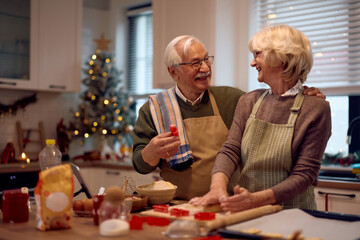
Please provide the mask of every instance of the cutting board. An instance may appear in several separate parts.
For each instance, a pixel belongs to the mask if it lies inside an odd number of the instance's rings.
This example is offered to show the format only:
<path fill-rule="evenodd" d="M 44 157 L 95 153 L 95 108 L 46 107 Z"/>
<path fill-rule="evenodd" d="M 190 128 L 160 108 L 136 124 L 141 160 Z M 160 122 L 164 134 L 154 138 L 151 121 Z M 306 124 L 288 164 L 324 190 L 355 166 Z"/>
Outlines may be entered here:
<path fill-rule="evenodd" d="M 195 213 L 204 211 L 204 207 L 196 207 L 186 203 L 187 204 L 175 205 L 168 208 L 178 208 L 186 210 L 189 210 L 189 216 L 179 217 L 173 216 L 168 213 L 154 211 L 153 209 L 141 212 L 141 215 L 157 217 L 164 217 L 170 220 L 179 220 L 179 219 L 196 221 L 199 227 L 200 232 L 205 235 L 213 230 L 217 229 L 237 223 L 248 221 L 248 220 L 258 218 L 265 215 L 272 214 L 278 212 L 282 210 L 281 206 L 275 205 L 268 205 L 235 213 L 215 213 L 215 219 L 206 221 L 199 221 L 194 218 Z"/>
<path fill-rule="evenodd" d="M 204 212 L 204 207 L 202 206 L 194 206 L 188 203 L 184 203 L 182 204 L 171 206 L 169 206 L 168 211 L 169 209 L 168 213 L 154 211 L 153 209 L 148 210 L 140 212 L 140 214 L 145 216 L 162 217 L 166 218 L 170 220 L 176 220 L 180 219 L 187 220 L 195 220 L 194 218 L 194 214 L 198 212 Z M 172 208 L 175 208 L 189 211 L 189 216 L 185 216 L 181 217 L 173 216 L 169 213 Z M 216 213 L 216 214 L 215 218 L 220 217 L 218 216 L 225 214 L 223 213 Z"/>
<path fill-rule="evenodd" d="M 176 220 L 180 219 L 187 220 L 193 220 L 198 222 L 198 224 L 205 227 L 207 232 L 218 228 L 223 227 L 257 218 L 266 215 L 275 213 L 281 211 L 283 207 L 276 205 L 268 205 L 247 210 L 235 213 L 215 213 L 215 219 L 208 221 L 199 221 L 194 218 L 194 214 L 198 212 L 203 212 L 205 207 L 191 205 L 191 204 L 186 203 L 169 207 L 169 212 L 171 208 L 177 208 L 187 210 L 189 210 L 189 216 L 181 217 L 172 216 L 168 213 L 154 211 L 153 209 L 141 212 L 139 213 L 144 216 L 163 217 L 167 218 L 170 220 Z"/>

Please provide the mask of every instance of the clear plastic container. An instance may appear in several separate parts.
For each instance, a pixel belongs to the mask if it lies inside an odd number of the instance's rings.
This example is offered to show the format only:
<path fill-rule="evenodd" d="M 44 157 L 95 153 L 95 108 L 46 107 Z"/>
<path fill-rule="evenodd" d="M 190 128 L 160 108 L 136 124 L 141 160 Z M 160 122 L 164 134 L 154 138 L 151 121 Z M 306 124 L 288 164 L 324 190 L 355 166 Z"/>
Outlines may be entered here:
<path fill-rule="evenodd" d="M 55 139 L 47 139 L 46 142 L 46 146 L 39 154 L 39 161 L 41 170 L 45 170 L 51 167 L 56 166 L 61 164 L 62 155 L 60 151 L 55 145 Z"/>

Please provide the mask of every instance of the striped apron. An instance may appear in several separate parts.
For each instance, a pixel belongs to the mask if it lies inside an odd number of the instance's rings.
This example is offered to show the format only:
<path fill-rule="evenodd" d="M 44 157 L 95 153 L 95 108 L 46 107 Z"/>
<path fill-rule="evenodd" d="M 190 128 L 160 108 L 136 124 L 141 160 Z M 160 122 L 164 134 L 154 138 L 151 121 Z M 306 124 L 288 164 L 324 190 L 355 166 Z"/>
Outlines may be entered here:
<path fill-rule="evenodd" d="M 262 101 L 269 92 L 265 91 L 255 104 L 253 108 L 250 116 L 246 123 L 246 125 L 242 140 L 241 147 L 242 170 L 240 175 L 239 184 L 251 192 L 255 192 L 267 189 L 283 181 L 289 177 L 293 168 L 291 150 L 292 141 L 294 130 L 294 126 L 305 95 L 300 92 L 295 98 L 287 124 L 273 124 L 256 118 L 256 114 Z M 311 185 L 302 193 L 284 202 L 280 203 L 284 208 L 295 208 L 316 209 L 314 193 L 314 187 Z"/>

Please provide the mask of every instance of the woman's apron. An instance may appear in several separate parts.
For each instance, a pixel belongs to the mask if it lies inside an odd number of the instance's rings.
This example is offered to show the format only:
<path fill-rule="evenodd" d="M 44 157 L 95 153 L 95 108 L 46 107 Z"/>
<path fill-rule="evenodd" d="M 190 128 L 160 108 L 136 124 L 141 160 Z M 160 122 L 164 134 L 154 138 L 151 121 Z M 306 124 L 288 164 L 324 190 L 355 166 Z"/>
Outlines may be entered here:
<path fill-rule="evenodd" d="M 265 91 L 253 107 L 250 117 L 247 121 L 241 145 L 241 157 L 243 166 L 239 182 L 241 186 L 247 189 L 251 192 L 255 192 L 268 189 L 288 178 L 293 169 L 291 151 L 292 140 L 293 136 L 295 123 L 305 95 L 300 92 L 295 98 L 287 124 L 273 124 L 256 118 L 256 114 L 262 101 L 269 92 Z M 314 187 L 310 186 L 305 191 L 289 200 L 280 204 L 285 208 L 297 208 L 316 209 L 314 193 Z"/>
<path fill-rule="evenodd" d="M 161 172 L 161 177 L 166 181 L 170 181 L 178 187 L 174 198 L 188 200 L 194 197 L 202 196 L 210 190 L 211 176 L 211 171 L 213 167 L 216 156 L 222 145 L 226 140 L 228 133 L 228 129 L 220 116 L 219 111 L 212 93 L 208 91 L 211 104 L 215 116 L 209 116 L 197 118 L 190 118 L 183 120 L 190 147 L 194 157 L 194 163 L 188 168 L 182 171 L 176 171 L 168 167 L 166 161 L 162 161 Z"/>

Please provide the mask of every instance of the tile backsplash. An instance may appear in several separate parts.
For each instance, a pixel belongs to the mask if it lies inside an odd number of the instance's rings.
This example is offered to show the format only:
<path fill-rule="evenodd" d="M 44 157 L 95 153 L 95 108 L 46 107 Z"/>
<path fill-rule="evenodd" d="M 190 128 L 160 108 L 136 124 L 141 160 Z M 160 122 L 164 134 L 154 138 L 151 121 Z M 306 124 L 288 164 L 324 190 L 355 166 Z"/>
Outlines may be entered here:
<path fill-rule="evenodd" d="M 21 109 L 17 111 L 16 115 L 7 114 L 0 117 L 0 155 L 8 142 L 12 142 L 15 147 L 16 159 L 20 155 L 16 127 L 16 122 L 20 121 L 23 129 L 38 128 L 39 121 L 43 121 L 45 132 L 45 138 L 56 138 L 56 127 L 62 117 L 66 120 L 70 119 L 71 115 L 70 110 L 71 108 L 76 109 L 80 101 L 78 93 L 59 93 L 37 92 L 37 102 L 29 104 L 23 110 Z M 31 95 L 35 92 L 16 90 L 6 90 L 0 89 L 0 103 L 6 105 L 12 105 L 18 100 Z M 30 139 L 36 139 L 38 136 L 30 136 Z M 31 145 L 27 146 L 31 148 Z"/>

